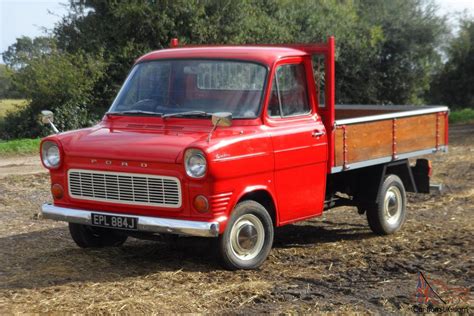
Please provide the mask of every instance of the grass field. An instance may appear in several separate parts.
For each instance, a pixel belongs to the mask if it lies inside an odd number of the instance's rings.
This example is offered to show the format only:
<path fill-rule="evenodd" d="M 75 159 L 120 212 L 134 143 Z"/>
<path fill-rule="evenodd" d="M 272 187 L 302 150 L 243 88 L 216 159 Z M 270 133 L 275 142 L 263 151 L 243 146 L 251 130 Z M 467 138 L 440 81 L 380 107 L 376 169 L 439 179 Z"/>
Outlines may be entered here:
<path fill-rule="evenodd" d="M 27 101 L 28 100 L 20 99 L 0 99 L 0 118 L 5 116 L 8 111 L 14 111 L 20 107 L 25 105 Z"/>
<path fill-rule="evenodd" d="M 6 141 L 0 139 L 0 156 L 20 154 L 30 154 L 37 153 L 39 145 L 40 139 L 21 139 Z M 0 99 L 0 119 L 4 117 L 7 112 L 12 112 L 18 109 L 26 104 L 27 100 L 21 99 Z"/>
<path fill-rule="evenodd" d="M 0 156 L 22 154 L 33 154 L 39 151 L 40 138 L 37 139 L 19 139 L 15 140 L 5 141 L 0 140 Z"/>

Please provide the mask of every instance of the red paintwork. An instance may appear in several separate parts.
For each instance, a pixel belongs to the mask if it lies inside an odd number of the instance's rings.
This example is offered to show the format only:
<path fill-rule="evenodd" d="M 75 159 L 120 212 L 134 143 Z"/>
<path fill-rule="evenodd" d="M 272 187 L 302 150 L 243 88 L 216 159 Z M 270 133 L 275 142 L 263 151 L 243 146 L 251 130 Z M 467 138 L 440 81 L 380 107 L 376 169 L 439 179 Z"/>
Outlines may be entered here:
<path fill-rule="evenodd" d="M 170 42 L 170 46 L 171 48 L 175 48 L 178 47 L 179 43 L 177 38 L 172 38 Z"/>
<path fill-rule="evenodd" d="M 151 52 L 143 56 L 136 61 L 137 63 L 151 60 L 162 59 L 190 59 L 194 58 L 225 59 L 232 59 L 252 61 L 266 65 L 270 68 L 278 59 L 286 57 L 302 56 L 309 55 L 305 52 L 294 48 L 278 47 L 250 46 L 215 46 L 211 47 L 186 47 L 160 50 Z"/>
<path fill-rule="evenodd" d="M 121 116 L 105 116 L 99 124 L 90 128 L 53 135 L 43 139 L 57 142 L 60 147 L 63 162 L 59 168 L 50 171 L 52 183 L 62 184 L 66 193 L 62 199 L 53 201 L 55 205 L 69 207 L 132 214 L 207 221 L 219 220 L 222 234 L 226 225 L 226 220 L 236 203 L 247 193 L 259 190 L 267 191 L 275 203 L 277 226 L 322 214 L 327 174 L 333 164 L 334 118 L 334 41 L 331 37 L 327 44 L 305 45 L 294 45 L 286 47 L 257 46 L 228 46 L 189 48 L 175 48 L 152 52 L 138 59 L 137 63 L 155 59 L 184 58 L 214 58 L 247 60 L 265 64 L 269 69 L 269 77 L 267 82 L 271 83 L 277 66 L 288 63 L 302 63 L 305 67 L 308 92 L 312 111 L 307 116 L 279 119 L 271 118 L 266 114 L 270 96 L 271 84 L 266 86 L 260 118 L 235 120 L 231 127 L 219 127 L 213 134 L 211 141 L 207 143 L 207 137 L 212 127 L 210 119 L 195 119 Z M 71 199 L 67 193 L 67 170 L 71 168 L 166 175 L 178 177 L 182 185 L 183 203 L 180 209 L 139 206 Z M 208 171 L 205 177 L 198 180 L 188 177 L 184 171 L 183 158 L 184 151 L 189 148 L 198 148 L 204 151 L 208 162 Z M 311 53 L 326 55 L 326 107 L 319 109 L 311 62 Z M 193 197 L 201 194 L 208 197 L 211 211 L 205 214 L 200 213 L 192 207 Z M 313 132 L 325 132 L 327 128 L 328 136 L 313 137 Z"/>
<path fill-rule="evenodd" d="M 448 137 L 449 139 L 448 134 L 449 129 L 448 127 L 449 123 L 448 114 L 449 116 L 448 112 L 445 112 L 445 118 L 444 116 L 445 122 L 445 138 L 444 142 L 447 146 L 448 142 Z"/>

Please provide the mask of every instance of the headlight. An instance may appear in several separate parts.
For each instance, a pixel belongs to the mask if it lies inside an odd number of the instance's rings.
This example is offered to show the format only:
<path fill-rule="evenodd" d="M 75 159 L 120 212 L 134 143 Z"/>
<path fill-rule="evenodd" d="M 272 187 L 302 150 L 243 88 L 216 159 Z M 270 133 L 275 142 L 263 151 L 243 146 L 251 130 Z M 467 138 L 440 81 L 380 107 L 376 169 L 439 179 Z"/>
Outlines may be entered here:
<path fill-rule="evenodd" d="M 195 149 L 188 149 L 185 153 L 185 158 L 184 156 L 185 164 L 185 168 L 187 175 L 193 178 L 201 178 L 205 175 L 207 167 L 207 163 L 204 154 L 201 150 Z"/>
<path fill-rule="evenodd" d="M 42 145 L 42 160 L 45 166 L 49 168 L 56 168 L 59 166 L 61 157 L 58 145 L 56 143 L 49 141 L 45 141 Z"/>

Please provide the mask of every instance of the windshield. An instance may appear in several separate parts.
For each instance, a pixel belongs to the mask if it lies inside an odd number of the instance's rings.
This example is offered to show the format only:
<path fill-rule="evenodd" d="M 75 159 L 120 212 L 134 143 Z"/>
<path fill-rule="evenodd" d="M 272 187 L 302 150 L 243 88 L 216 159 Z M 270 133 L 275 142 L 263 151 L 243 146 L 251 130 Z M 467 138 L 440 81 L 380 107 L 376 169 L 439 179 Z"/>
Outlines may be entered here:
<path fill-rule="evenodd" d="M 211 114 L 217 112 L 231 112 L 234 118 L 254 118 L 258 116 L 259 111 L 262 100 L 267 69 L 261 65 L 249 62 L 221 60 L 164 60 L 140 63 L 135 66 L 126 81 L 112 105 L 109 113 L 129 113 L 148 115 L 156 113 L 165 117 L 174 114 L 181 114 L 182 116 L 200 114 Z"/>

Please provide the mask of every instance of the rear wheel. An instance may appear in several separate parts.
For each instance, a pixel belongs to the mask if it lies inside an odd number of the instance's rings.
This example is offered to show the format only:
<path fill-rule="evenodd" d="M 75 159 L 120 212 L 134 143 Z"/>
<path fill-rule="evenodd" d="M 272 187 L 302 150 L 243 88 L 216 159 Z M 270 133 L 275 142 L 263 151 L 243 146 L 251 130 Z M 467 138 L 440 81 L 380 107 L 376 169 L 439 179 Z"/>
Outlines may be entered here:
<path fill-rule="evenodd" d="M 242 269 L 255 269 L 261 266 L 267 257 L 271 249 L 273 242 L 273 222 L 267 210 L 260 204 L 254 201 L 243 201 L 236 206 L 228 223 L 225 231 L 219 238 L 219 250 L 221 258 L 225 267 L 231 270 Z"/>
<path fill-rule="evenodd" d="M 367 208 L 367 218 L 370 227 L 375 234 L 386 235 L 394 233 L 400 229 L 404 223 L 406 218 L 406 196 L 405 189 L 401 180 L 397 175 L 387 175 L 385 178 L 379 193 L 375 204 Z"/>
<path fill-rule="evenodd" d="M 115 230 L 111 229 L 95 227 L 87 225 L 76 224 L 74 223 L 69 223 L 69 230 L 72 238 L 79 247 L 84 248 L 94 248 L 109 247 L 120 246 L 127 240 L 128 236 L 125 234 Z"/>

